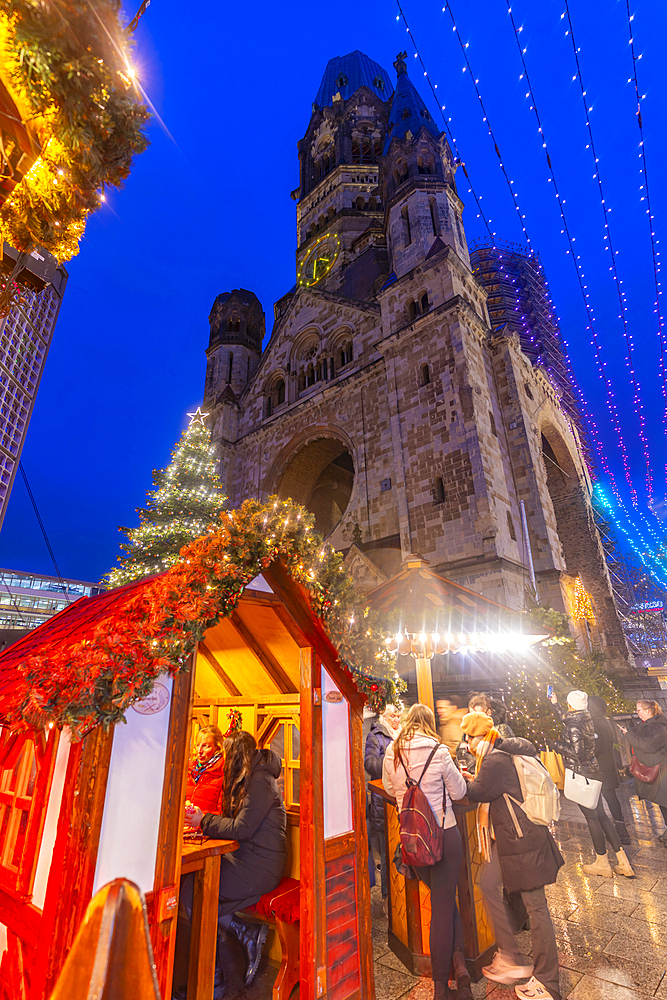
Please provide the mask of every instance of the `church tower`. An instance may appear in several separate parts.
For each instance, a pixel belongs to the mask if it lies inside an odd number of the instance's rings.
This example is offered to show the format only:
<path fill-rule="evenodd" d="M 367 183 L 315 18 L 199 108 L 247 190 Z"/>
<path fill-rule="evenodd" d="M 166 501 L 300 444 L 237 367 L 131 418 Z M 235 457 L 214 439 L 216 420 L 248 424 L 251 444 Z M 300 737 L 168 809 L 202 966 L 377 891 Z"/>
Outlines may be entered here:
<path fill-rule="evenodd" d="M 454 177 L 456 165 L 446 138 L 440 133 L 422 99 L 409 78 L 403 51 L 394 64 L 397 71 L 397 83 L 389 117 L 380 173 L 380 187 L 387 220 L 387 232 L 391 269 L 398 278 L 425 259 L 438 238 L 454 250 L 469 267 L 469 258 L 461 220 L 463 205 L 457 195 Z"/>
<path fill-rule="evenodd" d="M 486 297 L 497 292 L 482 287 L 471 267 L 455 180 L 456 160 L 407 72 L 404 52 L 397 57 L 395 90 L 386 70 L 360 51 L 330 59 L 315 98 L 305 136 L 298 143 L 300 186 L 292 195 L 297 204 L 296 284 L 275 305 L 275 321 L 268 346 L 260 354 L 265 319 L 254 294 L 241 289 L 218 296 L 211 313 L 205 402 L 231 507 L 248 498 L 291 497 L 314 513 L 316 528 L 342 553 L 359 589 L 369 589 L 396 573 L 413 552 L 427 559 L 435 571 L 509 607 L 523 608 L 528 586 L 553 607 L 570 612 L 582 582 L 595 607 L 595 623 L 582 629 L 581 642 L 627 656 L 591 508 L 591 486 L 577 431 L 564 411 L 550 372 L 526 354 L 517 331 L 491 329 Z"/>
<path fill-rule="evenodd" d="M 260 303 L 255 294 L 245 289 L 235 289 L 231 291 L 219 294 L 214 301 L 209 317 L 210 331 L 204 397 L 205 406 L 211 406 L 222 392 L 234 403 L 250 380 L 259 362 L 265 330 L 265 317 Z"/>
<path fill-rule="evenodd" d="M 298 143 L 300 167 L 300 186 L 292 195 L 297 201 L 297 287 L 314 287 L 360 299 L 370 299 L 388 275 L 386 243 L 383 227 L 383 208 L 378 188 L 378 173 L 389 115 L 393 88 L 387 72 L 362 52 L 356 52 L 329 60 L 312 108 L 311 119 L 304 138 Z"/>

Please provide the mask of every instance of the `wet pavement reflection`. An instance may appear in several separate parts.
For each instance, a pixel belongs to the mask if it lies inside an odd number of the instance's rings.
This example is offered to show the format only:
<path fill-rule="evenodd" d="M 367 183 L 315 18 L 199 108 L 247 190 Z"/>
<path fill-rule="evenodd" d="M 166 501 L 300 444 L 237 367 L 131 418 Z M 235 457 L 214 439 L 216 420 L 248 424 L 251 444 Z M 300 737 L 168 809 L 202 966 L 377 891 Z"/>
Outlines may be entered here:
<path fill-rule="evenodd" d="M 612 879 L 584 875 L 581 865 L 593 862 L 595 856 L 583 816 L 575 805 L 564 800 L 562 814 L 554 832 L 566 861 L 555 885 L 546 888 L 559 949 L 561 993 L 570 1000 L 646 1000 L 650 997 L 667 998 L 667 850 L 657 838 L 665 829 L 659 809 L 630 795 L 632 784 L 618 789 L 632 843 L 624 848 L 637 876 L 633 879 L 616 876 Z M 387 947 L 387 922 L 383 912 L 379 888 L 372 889 L 376 994 L 378 1000 L 432 1000 L 433 982 L 413 977 Z M 496 1000 L 517 1000 L 513 986 L 502 986 L 483 979 L 471 987 L 475 1000 L 489 996 Z M 530 933 L 520 934 L 520 949 L 528 956 L 531 952 Z"/>

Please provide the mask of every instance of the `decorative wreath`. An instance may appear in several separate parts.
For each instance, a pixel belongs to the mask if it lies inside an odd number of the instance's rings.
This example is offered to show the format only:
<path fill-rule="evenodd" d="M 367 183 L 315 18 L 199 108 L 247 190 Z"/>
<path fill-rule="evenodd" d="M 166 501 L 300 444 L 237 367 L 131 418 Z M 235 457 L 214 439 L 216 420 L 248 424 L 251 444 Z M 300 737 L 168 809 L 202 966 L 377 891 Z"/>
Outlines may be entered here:
<path fill-rule="evenodd" d="M 71 727 L 75 738 L 80 738 L 100 722 L 106 727 L 122 720 L 130 704 L 148 695 L 156 678 L 163 673 L 175 674 L 186 667 L 189 654 L 210 626 L 233 612 L 246 585 L 279 557 L 287 566 L 292 576 L 309 590 L 314 611 L 319 615 L 342 663 L 375 709 L 397 698 L 404 685 L 395 672 L 393 657 L 387 648 L 379 617 L 361 602 L 340 556 L 313 529 L 313 516 L 292 501 L 272 498 L 265 504 L 247 499 L 239 509 L 222 514 L 220 529 L 182 548 L 180 561 L 163 575 L 147 579 L 111 618 L 108 614 L 88 635 L 64 639 L 43 655 L 31 655 L 19 668 L 23 681 L 12 696 L 4 696 L 0 723 L 15 729 L 42 728 L 50 723 Z"/>
<path fill-rule="evenodd" d="M 120 0 L 0 0 L 0 203 L 0 238 L 23 253 L 42 246 L 61 262 L 76 256 L 88 214 L 99 207 L 106 186 L 119 186 L 129 173 L 133 156 L 149 145 L 144 130 L 149 113 L 137 94 L 128 41 L 119 20 Z"/>

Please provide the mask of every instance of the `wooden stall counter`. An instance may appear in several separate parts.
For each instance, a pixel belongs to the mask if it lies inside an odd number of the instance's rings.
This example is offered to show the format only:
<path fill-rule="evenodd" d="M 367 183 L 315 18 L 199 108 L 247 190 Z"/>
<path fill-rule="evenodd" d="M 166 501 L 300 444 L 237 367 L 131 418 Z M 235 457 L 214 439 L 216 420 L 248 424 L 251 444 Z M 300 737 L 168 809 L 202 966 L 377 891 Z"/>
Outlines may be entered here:
<path fill-rule="evenodd" d="M 380 796 L 384 804 L 389 896 L 388 907 L 389 928 L 388 933 L 388 946 L 414 975 L 431 975 L 429 937 L 431 913 L 430 894 L 426 886 L 418 881 L 407 879 L 398 872 L 392 861 L 399 841 L 399 825 L 395 799 L 385 791 L 381 780 L 369 782 L 370 793 Z M 463 856 L 457 891 L 458 905 L 463 926 L 465 955 L 471 979 L 476 982 L 482 977 L 482 966 L 489 963 L 495 950 L 495 935 L 492 923 L 488 915 L 478 883 L 482 862 L 477 846 L 475 817 L 476 805 L 464 799 L 454 803 L 454 810 L 463 846 Z"/>
<path fill-rule="evenodd" d="M 213 990 L 218 922 L 218 900 L 221 856 L 238 848 L 238 842 L 233 840 L 219 840 L 203 838 L 201 842 L 187 840 L 183 842 L 180 874 L 195 873 L 189 972 L 188 977 L 188 1000 L 211 1000 Z"/>

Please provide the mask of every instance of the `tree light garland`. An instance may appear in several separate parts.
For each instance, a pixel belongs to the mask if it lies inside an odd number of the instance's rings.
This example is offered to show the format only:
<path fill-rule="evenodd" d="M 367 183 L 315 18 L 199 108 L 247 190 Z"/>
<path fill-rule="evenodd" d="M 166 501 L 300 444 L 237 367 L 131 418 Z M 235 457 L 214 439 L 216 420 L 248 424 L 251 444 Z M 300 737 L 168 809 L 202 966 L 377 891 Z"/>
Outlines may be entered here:
<path fill-rule="evenodd" d="M 48 725 L 70 726 L 76 740 L 99 723 L 107 727 L 122 720 L 129 706 L 149 693 L 158 675 L 187 669 L 188 657 L 208 628 L 233 612 L 246 586 L 279 558 L 293 577 L 307 588 L 314 612 L 319 616 L 343 664 L 375 710 L 398 699 L 405 686 L 396 673 L 392 656 L 384 644 L 388 623 L 376 612 L 370 611 L 356 593 L 353 580 L 344 570 L 342 555 L 326 545 L 324 558 L 318 556 L 324 541 L 312 528 L 314 517 L 296 503 L 271 497 L 265 505 L 251 499 L 221 516 L 214 531 L 182 548 L 179 561 L 164 573 L 144 582 L 84 636 L 76 633 L 59 637 L 43 654 L 30 656 L 18 668 L 24 679 L 3 701 L 1 724 L 17 730 Z"/>

